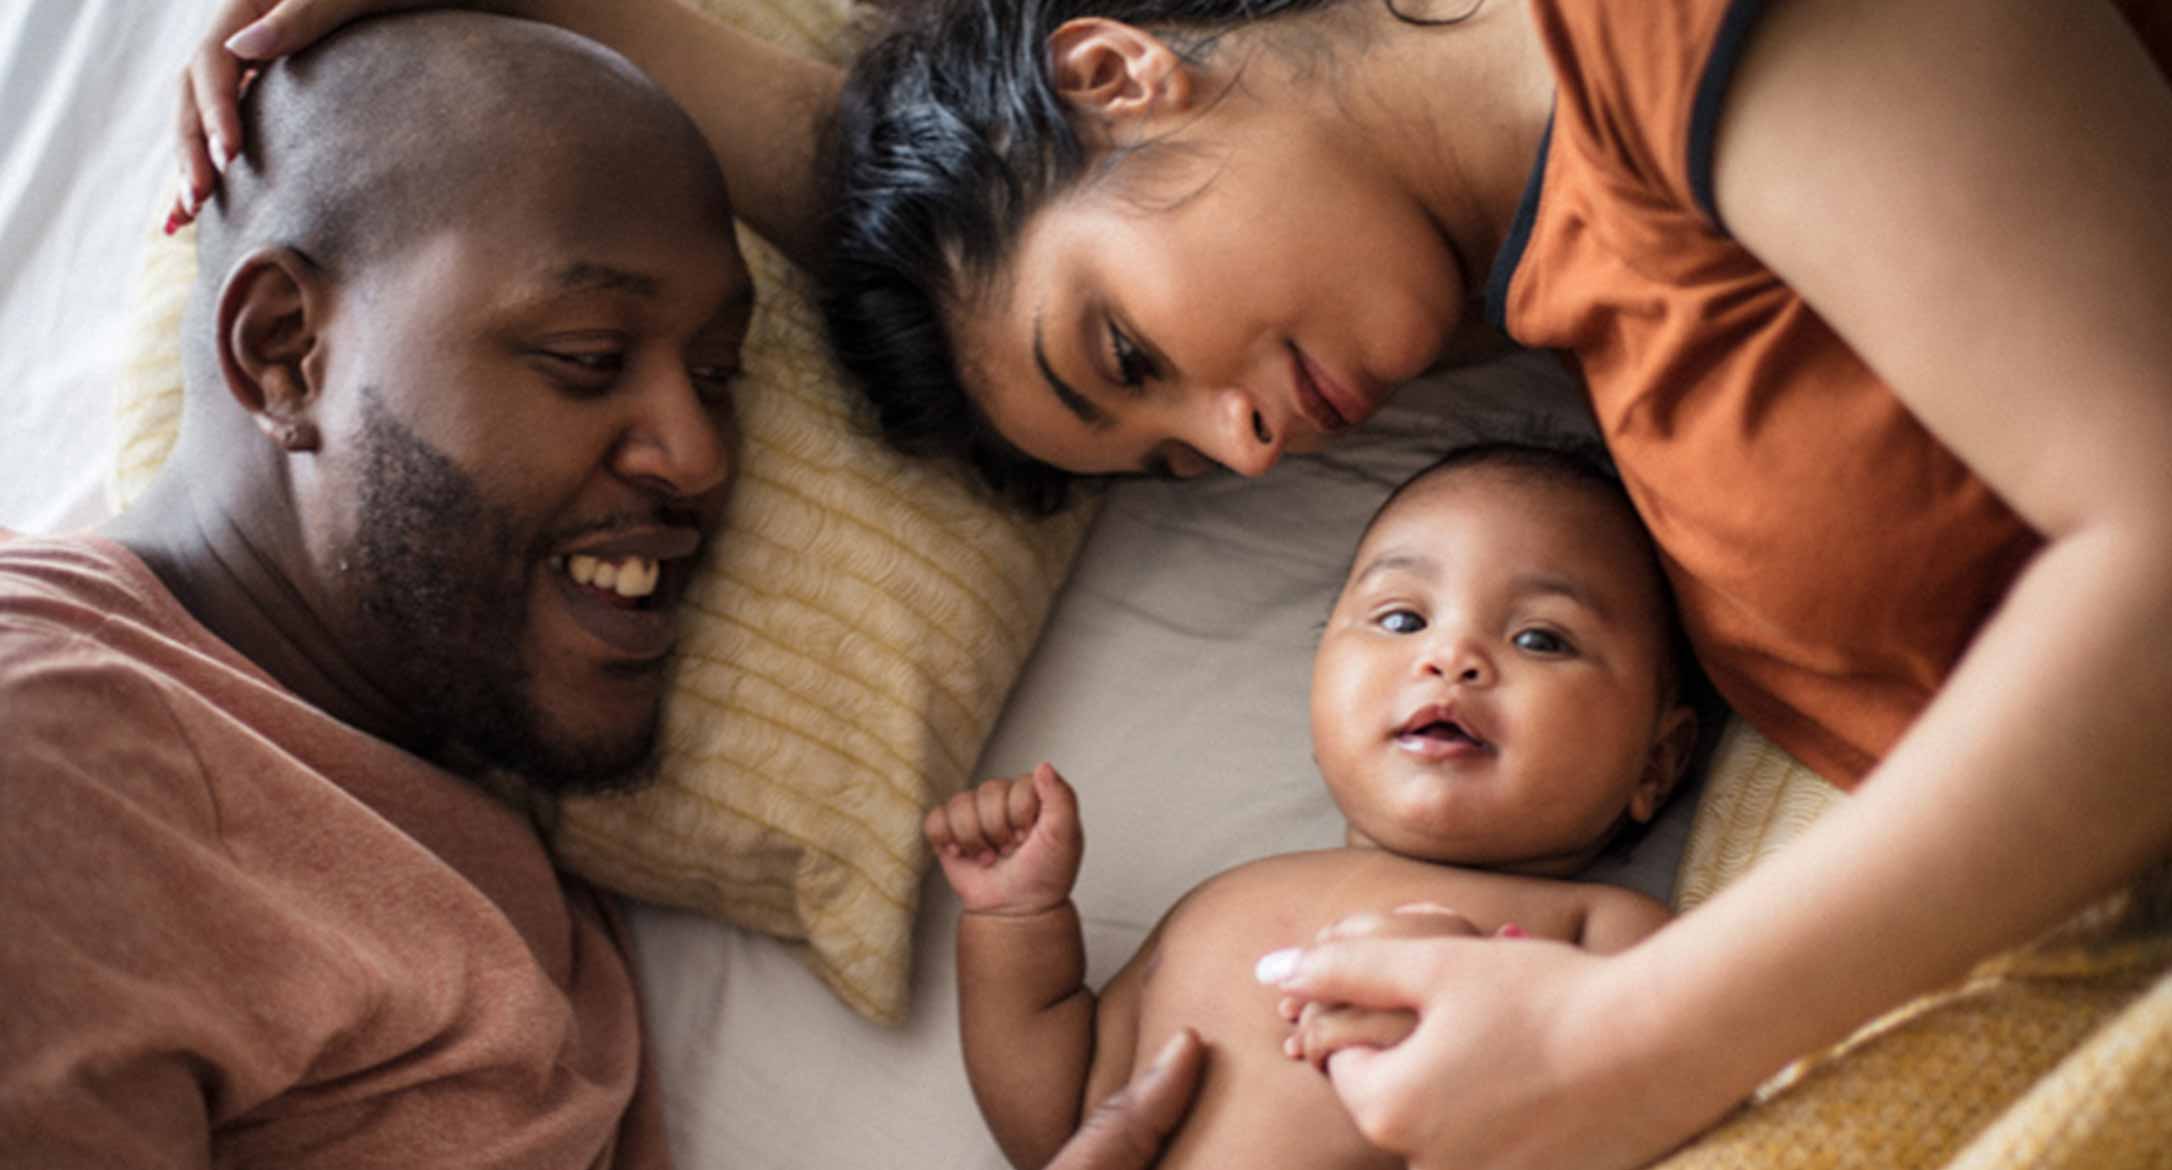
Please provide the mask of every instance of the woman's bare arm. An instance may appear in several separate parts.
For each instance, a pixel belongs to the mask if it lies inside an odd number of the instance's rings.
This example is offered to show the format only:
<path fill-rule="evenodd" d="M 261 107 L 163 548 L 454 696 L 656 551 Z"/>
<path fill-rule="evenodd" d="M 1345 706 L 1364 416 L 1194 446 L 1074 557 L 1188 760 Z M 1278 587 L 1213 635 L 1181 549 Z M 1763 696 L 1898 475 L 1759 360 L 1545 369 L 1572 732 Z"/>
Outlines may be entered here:
<path fill-rule="evenodd" d="M 1815 307 L 1924 422 L 2048 541 L 1933 703 L 1851 800 L 1716 898 L 1616 958 L 1462 941 L 1360 941 L 1309 950 L 1278 983 L 1296 993 L 1420 1011 L 1419 1030 L 1396 1050 L 1340 1053 L 1330 1072 L 1363 1131 L 1421 1166 L 1636 1165 L 1673 1147 L 1782 1065 L 2003 948 L 2022 943 L 2132 877 L 2172 846 L 2172 402 L 2172 232 L 2172 91 L 2114 11 L 2098 2 L 2045 6 L 2025 0 L 1808 0 L 1770 8 L 1728 95 L 1716 153 L 1718 201 L 1732 231 Z"/>

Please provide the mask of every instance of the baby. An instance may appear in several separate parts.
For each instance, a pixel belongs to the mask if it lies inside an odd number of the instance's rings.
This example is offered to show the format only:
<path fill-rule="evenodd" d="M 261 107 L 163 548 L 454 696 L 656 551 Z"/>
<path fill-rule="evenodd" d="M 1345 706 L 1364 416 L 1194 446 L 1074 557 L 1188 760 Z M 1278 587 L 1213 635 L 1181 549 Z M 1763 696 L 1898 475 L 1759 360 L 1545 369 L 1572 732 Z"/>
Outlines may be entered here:
<path fill-rule="evenodd" d="M 1656 815 L 1684 769 L 1696 736 L 1693 710 L 1679 695 L 1682 659 L 1668 594 L 1648 538 L 1617 484 L 1577 456 L 1527 447 L 1489 446 L 1462 450 L 1405 482 L 1367 527 L 1317 649 L 1310 703 L 1315 759 L 1348 825 L 1347 847 L 1274 856 L 1220 873 L 1182 897 L 1098 998 L 1084 986 L 1084 939 L 1070 895 L 1082 858 L 1075 794 L 1050 766 L 981 784 L 931 811 L 923 828 L 964 908 L 957 939 L 964 1055 L 975 1096 L 1003 1152 L 1021 1169 L 1043 1166 L 1093 1105 L 1123 1085 L 1177 1029 L 1193 1027 L 1213 1049 L 1194 1108 L 1159 1164 L 1164 1167 L 1401 1167 L 1362 1139 L 1324 1078 L 1287 1054 L 1289 1024 L 1252 974 L 1253 959 L 1352 914 L 1420 903 L 1451 908 L 1474 932 L 1551 939 L 1607 953 L 1633 945 L 1668 919 L 1665 905 L 1629 890 L 1563 880 Z"/>

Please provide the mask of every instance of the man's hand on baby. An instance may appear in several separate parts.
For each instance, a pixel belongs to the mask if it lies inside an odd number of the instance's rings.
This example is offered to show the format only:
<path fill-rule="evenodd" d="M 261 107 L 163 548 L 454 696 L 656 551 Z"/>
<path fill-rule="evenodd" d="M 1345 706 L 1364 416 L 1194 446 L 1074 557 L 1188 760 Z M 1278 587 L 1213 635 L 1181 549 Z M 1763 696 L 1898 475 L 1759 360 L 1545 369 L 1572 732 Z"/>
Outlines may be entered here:
<path fill-rule="evenodd" d="M 1041 913 L 1067 902 L 1081 863 L 1083 844 L 1075 793 L 1050 764 L 1042 763 L 1028 775 L 990 780 L 957 795 L 928 812 L 922 829 L 947 879 L 968 912 L 1019 915 Z"/>

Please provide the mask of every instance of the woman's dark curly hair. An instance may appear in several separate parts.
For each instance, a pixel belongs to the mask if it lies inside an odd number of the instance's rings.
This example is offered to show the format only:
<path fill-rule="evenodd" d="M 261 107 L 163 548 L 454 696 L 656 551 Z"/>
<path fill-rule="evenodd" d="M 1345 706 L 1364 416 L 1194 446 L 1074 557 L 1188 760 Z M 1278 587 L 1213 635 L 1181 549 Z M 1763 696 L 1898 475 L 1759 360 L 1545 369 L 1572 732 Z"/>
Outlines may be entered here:
<path fill-rule="evenodd" d="M 1336 0 L 906 0 L 896 24 L 859 56 L 848 76 L 826 151 L 835 218 L 822 284 L 822 307 L 833 351 L 868 394 L 884 437 L 903 452 L 963 459 L 995 493 L 1033 515 L 1056 511 L 1067 503 L 1072 474 L 1027 456 L 997 433 L 961 383 L 949 320 L 987 290 L 1030 216 L 1080 178 L 1092 161 L 1055 86 L 1046 46 L 1052 31 L 1073 18 L 1097 15 L 1165 33 L 1176 52 L 1196 59 L 1219 33 L 1240 24 L 1328 6 Z"/>

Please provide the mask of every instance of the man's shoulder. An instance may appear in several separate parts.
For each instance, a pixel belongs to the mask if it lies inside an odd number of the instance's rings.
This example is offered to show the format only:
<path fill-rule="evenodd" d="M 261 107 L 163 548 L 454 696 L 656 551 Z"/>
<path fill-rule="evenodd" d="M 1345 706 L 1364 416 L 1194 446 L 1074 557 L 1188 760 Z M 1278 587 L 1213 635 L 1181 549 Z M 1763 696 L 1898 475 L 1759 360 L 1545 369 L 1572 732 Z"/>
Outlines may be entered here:
<path fill-rule="evenodd" d="M 145 597 L 146 584 L 110 543 L 82 537 L 26 537 L 0 532 L 0 780 L 9 790 L 8 801 L 105 803 L 118 796 L 133 804 L 144 798 L 192 819 L 202 811 L 200 763 L 173 711 L 163 671 L 147 657 L 129 650 L 138 639 L 114 634 L 158 621 L 156 597 Z"/>
<path fill-rule="evenodd" d="M 117 617 L 151 617 L 169 597 L 146 567 L 118 544 L 90 535 L 29 536 L 0 529 L 0 634 L 63 636 L 71 627 L 94 626 Z"/>

